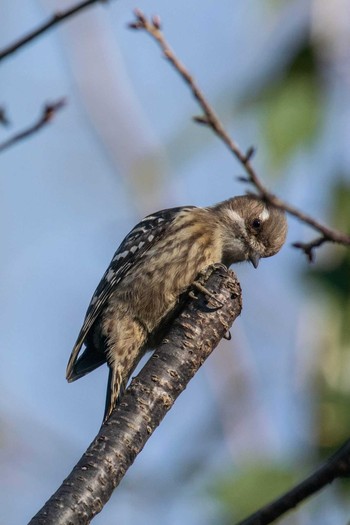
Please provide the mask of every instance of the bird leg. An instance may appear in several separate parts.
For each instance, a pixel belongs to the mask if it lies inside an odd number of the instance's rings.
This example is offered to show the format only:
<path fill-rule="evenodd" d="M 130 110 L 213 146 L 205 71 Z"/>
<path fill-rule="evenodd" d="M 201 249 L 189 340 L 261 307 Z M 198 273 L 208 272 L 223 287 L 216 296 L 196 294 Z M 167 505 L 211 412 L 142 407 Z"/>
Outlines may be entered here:
<path fill-rule="evenodd" d="M 205 283 L 213 272 L 214 270 L 223 266 L 220 262 L 215 264 L 211 265 L 206 268 L 200 272 L 198 278 L 192 283 L 192 287 L 196 288 L 200 292 L 214 301 L 218 306 L 212 307 L 207 306 L 210 310 L 214 311 L 218 309 L 223 307 L 223 303 L 217 299 L 217 297 L 205 287 L 203 283 Z M 193 299 L 198 299 L 193 290 L 189 291 L 189 296 Z"/>

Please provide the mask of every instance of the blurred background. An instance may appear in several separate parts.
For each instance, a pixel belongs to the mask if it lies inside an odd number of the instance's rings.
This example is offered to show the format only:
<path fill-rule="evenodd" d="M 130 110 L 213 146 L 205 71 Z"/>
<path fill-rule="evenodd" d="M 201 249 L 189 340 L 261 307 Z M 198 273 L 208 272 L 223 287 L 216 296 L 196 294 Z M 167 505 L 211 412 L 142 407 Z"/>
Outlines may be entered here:
<path fill-rule="evenodd" d="M 199 111 L 189 92 L 146 34 L 127 30 L 135 4 L 130 0 L 96 4 L 3 61 L 0 69 L 1 103 L 11 124 L 0 127 L 0 142 L 37 120 L 45 103 L 66 96 L 68 103 L 48 127 L 0 155 L 1 174 L 0 341 L 1 356 L 0 439 L 0 524 L 26 524 L 61 483 L 99 430 L 104 407 L 107 372 L 106 366 L 70 385 L 65 380 L 65 367 L 93 292 L 121 240 L 142 216 L 157 209 L 187 204 L 206 206 L 247 190 L 237 179 L 243 170 L 211 131 L 190 121 Z M 291 242 L 311 240 L 316 234 L 291 217 L 287 244 L 277 256 L 262 262 L 257 271 L 249 264 L 235 267 L 243 289 L 244 310 L 232 330 L 232 342 L 223 341 L 172 408 L 94 524 L 226 525 L 244 517 L 301 479 L 350 435 L 350 300 L 350 255 L 346 248 L 327 246 L 318 250 L 315 265 L 309 266 L 304 255 L 291 247 Z M 242 150 L 254 145 L 259 149 L 253 163 L 266 184 L 278 195 L 330 225 L 350 231 L 350 3 L 346 0 L 220 0 L 167 1 L 139 0 L 137 5 L 148 14 L 160 14 L 168 41 L 196 78 Z M 1 48 L 39 24 L 53 12 L 75 4 L 70 0 L 0 1 Z M 350 513 L 348 485 L 337 482 L 281 521 L 286 524 L 344 525 Z"/>

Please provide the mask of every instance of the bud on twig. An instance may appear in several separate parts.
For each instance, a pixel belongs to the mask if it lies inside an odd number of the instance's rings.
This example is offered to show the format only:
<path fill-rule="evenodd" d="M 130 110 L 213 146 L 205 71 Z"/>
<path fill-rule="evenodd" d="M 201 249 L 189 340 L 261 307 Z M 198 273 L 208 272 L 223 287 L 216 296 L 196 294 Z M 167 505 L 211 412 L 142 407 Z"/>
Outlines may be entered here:
<path fill-rule="evenodd" d="M 152 18 L 152 23 L 155 29 L 160 30 L 161 30 L 161 20 L 159 16 L 160 15 L 154 15 Z"/>
<path fill-rule="evenodd" d="M 207 117 L 205 115 L 201 116 L 200 115 L 198 116 L 193 116 L 192 119 L 196 122 L 200 124 L 208 125 L 209 123 Z"/>
<path fill-rule="evenodd" d="M 245 157 L 245 162 L 249 162 L 252 159 L 256 152 L 256 148 L 253 146 L 251 146 L 247 151 Z"/>

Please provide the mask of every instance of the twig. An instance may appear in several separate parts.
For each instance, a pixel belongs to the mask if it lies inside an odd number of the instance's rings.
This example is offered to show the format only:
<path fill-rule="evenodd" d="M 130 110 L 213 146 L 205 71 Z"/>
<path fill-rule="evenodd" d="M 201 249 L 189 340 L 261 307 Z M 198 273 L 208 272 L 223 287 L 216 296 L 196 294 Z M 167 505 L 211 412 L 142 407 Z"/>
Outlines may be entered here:
<path fill-rule="evenodd" d="M 24 130 L 16 134 L 7 140 L 0 144 L 0 153 L 12 146 L 18 142 L 28 137 L 37 132 L 51 121 L 59 110 L 63 108 L 67 101 L 63 98 L 59 100 L 59 101 L 45 105 L 42 111 L 42 113 L 37 122 Z"/>
<path fill-rule="evenodd" d="M 6 110 L 4 106 L 0 106 L 0 124 L 4 126 L 8 126 L 10 123 L 9 119 L 8 118 Z"/>
<path fill-rule="evenodd" d="M 105 0 L 87 0 L 82 2 L 81 2 L 75 6 L 64 11 L 55 13 L 45 22 L 29 33 L 6 47 L 0 51 L 0 61 L 4 59 L 45 32 L 49 30 L 80 11 L 98 2 L 101 2 Z"/>
<path fill-rule="evenodd" d="M 296 248 L 301 249 L 305 254 L 310 262 L 314 262 L 314 249 L 321 246 L 323 244 L 328 241 L 332 243 L 333 239 L 329 239 L 325 236 L 321 236 L 307 243 L 297 242 L 293 243 L 292 246 Z"/>
<path fill-rule="evenodd" d="M 192 76 L 181 61 L 176 56 L 168 44 L 161 30 L 161 23 L 159 17 L 154 17 L 150 20 L 138 9 L 134 11 L 136 20 L 128 25 L 131 29 L 144 30 L 156 40 L 160 47 L 165 57 L 180 75 L 189 87 L 191 91 L 201 108 L 204 114 L 193 118 L 197 122 L 209 126 L 225 144 L 245 169 L 247 176 L 244 181 L 253 185 L 262 199 L 274 206 L 287 212 L 310 226 L 321 234 L 321 238 L 307 244 L 299 243 L 295 243 L 294 246 L 304 251 L 309 260 L 313 260 L 313 250 L 326 242 L 333 242 L 345 245 L 350 245 L 350 236 L 344 233 L 323 225 L 317 220 L 280 199 L 268 191 L 259 178 L 251 162 L 252 157 L 255 151 L 251 146 L 245 154 L 240 148 L 236 142 L 230 137 L 220 120 L 200 89 Z"/>
<path fill-rule="evenodd" d="M 134 378 L 122 399 L 83 456 L 57 491 L 31 521 L 29 525 L 85 525 L 101 510 L 147 441 L 185 387 L 225 334 L 241 311 L 241 293 L 240 286 L 233 272 L 219 264 L 210 276 L 205 285 L 224 306 L 213 310 L 210 298 L 207 306 L 205 297 L 199 291 L 197 300 L 189 299 L 182 312 L 174 321 L 164 340 L 136 378 Z"/>
<path fill-rule="evenodd" d="M 267 505 L 236 525 L 266 525 L 274 521 L 306 499 L 338 478 L 347 477 L 350 475 L 350 440 L 348 440 L 338 451 L 327 460 L 325 464 L 318 469 L 311 475 L 275 501 Z"/>

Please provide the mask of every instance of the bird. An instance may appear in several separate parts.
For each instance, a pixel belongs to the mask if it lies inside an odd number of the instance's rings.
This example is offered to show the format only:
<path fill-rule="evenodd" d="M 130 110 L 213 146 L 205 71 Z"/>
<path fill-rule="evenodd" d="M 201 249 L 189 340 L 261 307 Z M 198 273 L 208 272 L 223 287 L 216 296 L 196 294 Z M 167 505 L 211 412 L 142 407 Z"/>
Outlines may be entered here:
<path fill-rule="evenodd" d="M 287 224 L 285 213 L 254 195 L 244 195 L 233 197 L 208 207 L 184 206 L 162 210 L 147 216 L 132 229 L 119 246 L 93 295 L 80 331 L 67 365 L 66 377 L 69 382 L 75 381 L 107 362 L 109 371 L 104 420 L 107 421 L 117 403 L 121 398 L 132 373 L 144 354 L 159 345 L 180 303 L 180 298 L 188 291 L 201 273 L 212 264 L 220 263 L 228 267 L 235 263 L 250 261 L 256 269 L 260 260 L 274 255 L 280 250 L 286 240 Z"/>

